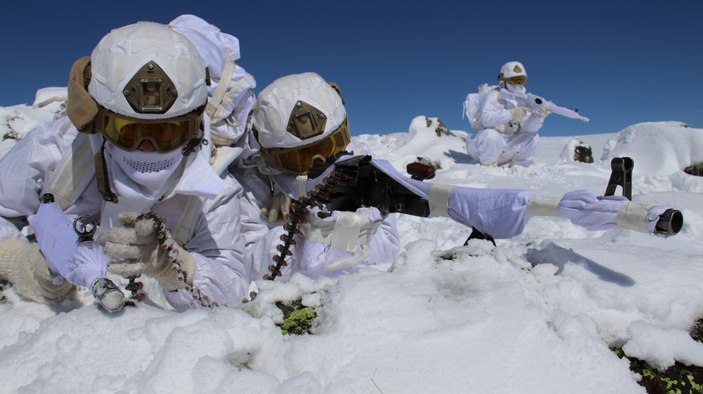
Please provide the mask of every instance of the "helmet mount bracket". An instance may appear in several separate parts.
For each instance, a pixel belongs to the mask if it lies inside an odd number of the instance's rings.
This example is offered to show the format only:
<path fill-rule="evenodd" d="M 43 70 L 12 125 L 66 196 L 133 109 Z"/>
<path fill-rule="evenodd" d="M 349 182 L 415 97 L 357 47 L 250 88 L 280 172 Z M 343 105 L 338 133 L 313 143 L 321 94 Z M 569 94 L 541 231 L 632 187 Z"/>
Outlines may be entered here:
<path fill-rule="evenodd" d="M 327 119 L 326 115 L 317 108 L 299 99 L 295 104 L 288 121 L 287 130 L 290 133 L 303 140 L 317 136 L 324 133 Z"/>
<path fill-rule="evenodd" d="M 138 113 L 151 113 L 162 114 L 167 112 L 175 102 L 178 95 L 175 85 L 169 77 L 157 63 L 153 61 L 149 61 L 140 68 L 125 86 L 123 90 L 123 94 L 125 98 L 134 111 Z"/>

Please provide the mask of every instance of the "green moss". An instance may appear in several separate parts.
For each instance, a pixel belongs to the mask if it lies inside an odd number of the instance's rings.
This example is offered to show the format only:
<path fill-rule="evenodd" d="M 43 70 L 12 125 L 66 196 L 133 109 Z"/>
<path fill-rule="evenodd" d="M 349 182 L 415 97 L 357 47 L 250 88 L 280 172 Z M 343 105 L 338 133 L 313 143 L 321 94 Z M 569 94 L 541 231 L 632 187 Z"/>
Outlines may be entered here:
<path fill-rule="evenodd" d="M 284 319 L 282 323 L 278 325 L 284 335 L 295 335 L 310 334 L 314 321 L 317 316 L 317 312 L 313 308 L 302 306 L 299 300 L 290 304 L 285 304 L 277 301 L 276 305 L 284 312 Z"/>
<path fill-rule="evenodd" d="M 678 362 L 673 366 L 663 371 L 654 368 L 642 360 L 632 357 L 627 357 L 621 347 L 611 348 L 615 355 L 621 358 L 626 357 L 630 363 L 630 369 L 643 377 L 638 383 L 645 388 L 647 392 L 651 394 L 656 393 L 674 394 L 703 393 L 703 368 L 696 366 L 688 366 Z M 703 342 L 703 318 L 701 318 L 690 328 L 689 333 L 693 339 L 699 342 Z"/>
<path fill-rule="evenodd" d="M 676 394 L 703 393 L 703 388 L 700 383 L 703 382 L 703 368 L 694 366 L 687 366 L 678 362 L 673 366 L 662 371 L 651 366 L 644 361 L 633 357 L 627 357 L 620 347 L 610 349 L 620 358 L 626 357 L 630 362 L 630 369 L 643 377 L 638 383 L 646 389 L 647 393 L 654 394 Z"/>
<path fill-rule="evenodd" d="M 689 381 L 690 386 L 691 384 L 691 388 L 697 392 L 703 392 L 703 385 L 699 384 L 694 381 L 694 376 L 690 375 L 688 375 L 687 378 Z"/>

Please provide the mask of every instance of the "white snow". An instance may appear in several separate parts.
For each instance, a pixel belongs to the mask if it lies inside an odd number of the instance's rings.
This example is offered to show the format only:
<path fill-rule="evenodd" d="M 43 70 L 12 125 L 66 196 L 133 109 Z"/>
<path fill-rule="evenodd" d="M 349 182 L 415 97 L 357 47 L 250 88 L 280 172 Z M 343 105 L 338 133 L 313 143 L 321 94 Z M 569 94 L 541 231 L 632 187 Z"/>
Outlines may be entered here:
<path fill-rule="evenodd" d="M 522 234 L 510 240 L 498 240 L 496 246 L 478 239 L 462 246 L 471 230 L 444 218 L 399 217 L 398 224 L 404 251 L 391 266 L 370 266 L 347 276 L 314 280 L 296 274 L 289 283 L 259 282 L 260 296 L 241 307 L 175 313 L 146 303 L 113 316 L 98 310 L 87 290 L 77 299 L 57 306 L 39 305 L 19 298 L 12 288 L 3 291 L 9 300 L 0 305 L 0 392 L 72 392 L 415 393 L 644 393 L 626 359 L 617 358 L 608 346 L 622 346 L 625 352 L 665 369 L 676 360 L 703 367 L 703 347 L 686 334 L 693 322 L 703 314 L 703 180 L 680 171 L 694 160 L 703 160 L 703 130 L 683 127 L 680 122 L 641 123 L 609 134 L 542 138 L 537 163 L 527 168 L 495 168 L 472 165 L 464 149 L 465 131 L 452 130 L 453 135 L 436 135 L 437 119 L 420 116 L 411 121 L 408 133 L 354 136 L 355 142 L 367 144 L 376 157 L 388 159 L 400 170 L 420 156 L 441 163 L 433 182 L 479 187 L 526 188 L 547 196 L 560 196 L 566 191 L 584 188 L 604 193 L 610 174 L 610 158 L 626 154 L 634 158 L 633 201 L 670 204 L 684 213 L 685 225 L 678 235 L 665 239 L 620 229 L 592 233 L 560 218 L 533 217 Z M 319 309 L 313 335 L 284 336 L 275 324 L 283 315 L 274 302 L 299 299 Z M 12 129 L 21 134 L 59 109 L 45 109 L 40 117 L 31 107 L 0 107 L 2 134 Z M 594 164 L 570 161 L 563 148 L 580 140 L 593 147 Z"/>

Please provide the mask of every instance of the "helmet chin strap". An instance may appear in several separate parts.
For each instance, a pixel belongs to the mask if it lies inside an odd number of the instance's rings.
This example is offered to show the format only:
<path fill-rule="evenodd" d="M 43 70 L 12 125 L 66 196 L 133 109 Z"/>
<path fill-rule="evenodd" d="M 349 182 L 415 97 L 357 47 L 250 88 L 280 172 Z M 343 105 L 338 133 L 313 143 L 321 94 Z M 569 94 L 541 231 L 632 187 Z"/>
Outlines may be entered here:
<path fill-rule="evenodd" d="M 203 123 L 204 122 L 200 122 L 200 129 L 201 131 L 198 137 L 191 139 L 182 149 L 183 157 L 187 156 L 195 151 L 200 148 L 201 145 L 208 145 L 208 140 L 204 138 Z"/>
<path fill-rule="evenodd" d="M 96 181 L 98 190 L 102 195 L 104 200 L 114 203 L 118 203 L 118 197 L 112 191 L 110 187 L 109 176 L 106 159 L 105 158 L 105 149 L 106 139 L 102 136 L 102 143 L 100 148 L 94 157 L 94 160 L 96 172 Z"/>

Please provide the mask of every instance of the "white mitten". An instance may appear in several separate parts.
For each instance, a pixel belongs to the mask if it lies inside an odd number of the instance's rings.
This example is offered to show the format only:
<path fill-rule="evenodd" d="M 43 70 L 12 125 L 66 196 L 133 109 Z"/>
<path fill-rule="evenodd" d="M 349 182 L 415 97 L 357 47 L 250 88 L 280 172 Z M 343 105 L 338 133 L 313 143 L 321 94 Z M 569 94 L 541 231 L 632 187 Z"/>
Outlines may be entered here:
<path fill-rule="evenodd" d="M 55 303 L 71 297 L 75 291 L 75 286 L 59 277 L 52 277 L 45 259 L 36 243 L 32 243 L 22 238 L 14 238 L 0 241 L 0 277 L 14 284 L 16 291 L 22 296 L 39 303 Z"/>
<path fill-rule="evenodd" d="M 266 217 L 269 223 L 275 223 L 280 218 L 287 221 L 287 218 L 292 200 L 288 196 L 280 192 L 275 194 L 269 202 L 265 207 L 261 208 L 261 214 Z"/>
<path fill-rule="evenodd" d="M 510 110 L 511 114 L 511 119 L 512 123 L 514 123 L 519 124 L 524 118 L 526 114 L 530 111 L 529 108 L 523 107 L 517 107 Z"/>
<path fill-rule="evenodd" d="M 143 274 L 153 277 L 158 280 L 164 289 L 171 291 L 184 287 L 185 283 L 178 278 L 178 273 L 172 264 L 173 259 L 177 259 L 188 283 L 192 284 L 195 268 L 195 258 L 175 242 L 169 235 L 160 243 L 157 239 L 158 227 L 156 221 L 152 218 L 137 220 L 138 213 L 123 213 L 118 216 L 124 228 L 111 228 L 108 233 L 105 250 L 111 261 L 108 270 L 112 273 L 128 278 L 135 277 Z"/>
<path fill-rule="evenodd" d="M 540 107 L 536 112 L 538 114 L 542 117 L 545 118 L 551 113 L 548 109 L 544 107 Z"/>

